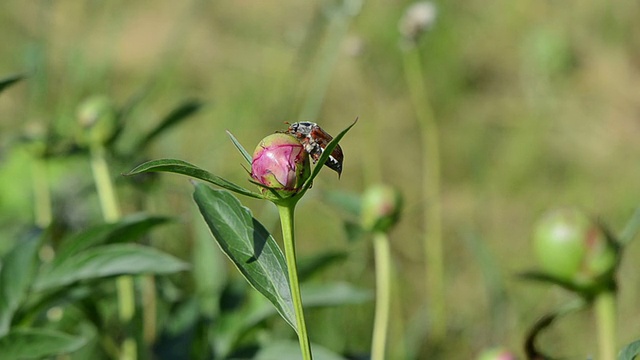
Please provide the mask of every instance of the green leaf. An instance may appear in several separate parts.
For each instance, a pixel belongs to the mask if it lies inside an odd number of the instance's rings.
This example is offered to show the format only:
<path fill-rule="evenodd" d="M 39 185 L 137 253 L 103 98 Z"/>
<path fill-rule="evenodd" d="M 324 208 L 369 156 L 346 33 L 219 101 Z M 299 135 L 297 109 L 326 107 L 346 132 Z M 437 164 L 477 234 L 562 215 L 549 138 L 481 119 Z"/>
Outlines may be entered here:
<path fill-rule="evenodd" d="M 250 295 L 244 302 L 243 307 L 240 311 L 230 312 L 223 312 L 214 326 L 215 338 L 215 345 L 220 357 L 224 357 L 244 335 L 256 328 L 262 322 L 277 314 L 276 310 L 263 297 L 257 298 Z M 369 290 L 358 289 L 349 284 L 338 282 L 336 283 L 310 284 L 303 285 L 301 290 L 304 301 L 305 309 L 316 307 L 324 307 L 357 304 L 373 300 L 373 292 Z"/>
<path fill-rule="evenodd" d="M 347 240 L 352 243 L 361 239 L 367 232 L 359 223 L 346 220 L 343 224 L 343 228 L 347 236 Z"/>
<path fill-rule="evenodd" d="M 237 198 L 228 192 L 220 190 L 214 190 L 203 184 L 196 184 L 194 199 L 198 206 L 215 239 L 223 251 L 227 255 L 250 284 L 270 301 L 286 322 L 296 329 L 295 315 L 290 291 L 285 258 L 273 237 L 252 215 L 249 209 L 243 206 Z"/>
<path fill-rule="evenodd" d="M 540 335 L 559 319 L 572 313 L 584 309 L 588 303 L 581 299 L 577 299 L 564 305 L 552 312 L 545 315 L 536 321 L 528 330 L 525 340 L 524 349 L 527 359 L 554 359 L 538 349 L 536 342 Z"/>
<path fill-rule="evenodd" d="M 141 151 L 160 135 L 166 131 L 199 111 L 203 104 L 200 101 L 191 99 L 185 101 L 172 110 L 156 127 L 145 136 L 139 140 L 134 148 L 136 152 Z"/>
<path fill-rule="evenodd" d="M 637 340 L 627 345 L 619 352 L 618 356 L 618 360 L 632 360 L 636 359 L 637 356 L 640 355 L 640 340 Z"/>
<path fill-rule="evenodd" d="M 575 284 L 571 282 L 554 276 L 546 273 L 535 271 L 531 271 L 527 272 L 524 272 L 518 275 L 521 279 L 535 281 L 559 286 L 573 292 L 582 293 L 584 289 L 578 288 Z"/>
<path fill-rule="evenodd" d="M 252 163 L 252 157 L 240 143 L 233 135 L 230 131 L 226 131 L 232 142 L 248 163 L 250 166 Z"/>
<path fill-rule="evenodd" d="M 0 274 L 0 336 L 5 335 L 9 330 L 13 315 L 25 299 L 33 278 L 38 262 L 37 254 L 42 240 L 42 236 L 38 235 L 19 241 L 11 251 L 5 255 L 2 262 L 2 266 Z"/>
<path fill-rule="evenodd" d="M 336 282 L 332 283 L 310 284 L 304 284 L 301 289 L 305 307 L 326 307 L 346 305 L 359 304 L 373 300 L 373 292 L 369 290 L 357 288 L 350 284 L 343 282 Z"/>
<path fill-rule="evenodd" d="M 74 254 L 93 246 L 116 242 L 120 243 L 127 242 L 134 240 L 145 234 L 154 227 L 169 222 L 171 219 L 167 217 L 156 216 L 152 216 L 145 214 L 134 214 L 124 217 L 116 223 L 102 224 L 92 227 L 67 238 L 63 240 L 56 254 L 56 261 L 61 261 Z"/>
<path fill-rule="evenodd" d="M 59 355 L 73 352 L 79 349 L 87 342 L 83 337 L 69 335 L 58 331 L 39 329 L 20 329 L 14 330 L 0 339 L 0 356 L 4 359 L 37 359 Z"/>
<path fill-rule="evenodd" d="M 116 275 L 153 274 L 168 274 L 186 270 L 190 268 L 188 264 L 170 255 L 150 247 L 131 244 L 112 244 L 92 248 L 78 253 L 61 260 L 56 259 L 40 271 L 34 283 L 34 289 L 41 291 L 68 285 L 84 280 L 92 280 Z"/>
<path fill-rule="evenodd" d="M 0 93 L 7 88 L 18 82 L 24 78 L 24 75 L 20 74 L 14 74 L 0 79 Z"/>
<path fill-rule="evenodd" d="M 314 179 L 319 173 L 323 166 L 326 162 L 331 154 L 333 150 L 344 136 L 357 122 L 359 118 L 356 118 L 354 122 L 349 126 L 337 135 L 325 148 L 317 162 L 309 178 L 304 183 L 301 191 L 295 196 L 301 197 L 312 185 Z"/>
<path fill-rule="evenodd" d="M 125 175 L 129 176 L 147 172 L 167 172 L 185 175 L 194 178 L 208 182 L 233 192 L 254 198 L 262 199 L 261 195 L 241 187 L 194 165 L 188 163 L 181 160 L 171 159 L 161 159 L 157 160 L 153 160 L 142 164 L 138 166 Z"/>
<path fill-rule="evenodd" d="M 261 348 L 259 352 L 252 358 L 255 360 L 271 360 L 275 359 L 284 360 L 300 360 L 302 356 L 298 342 L 282 340 L 280 341 L 272 342 Z M 314 360 L 344 360 L 345 358 L 328 349 L 316 344 L 311 345 Z"/>
<path fill-rule="evenodd" d="M 640 207 L 636 209 L 636 210 L 629 221 L 627 223 L 624 229 L 621 234 L 620 239 L 620 243 L 624 245 L 630 243 L 637 235 L 640 231 Z"/>
<path fill-rule="evenodd" d="M 300 283 L 314 274 L 334 263 L 346 259 L 347 255 L 345 252 L 333 251 L 329 251 L 322 253 L 318 254 L 305 258 L 301 258 L 298 262 L 298 276 Z"/>
<path fill-rule="evenodd" d="M 360 195 L 356 193 L 338 190 L 328 190 L 323 193 L 322 199 L 326 201 L 328 204 L 333 206 L 343 211 L 357 219 L 359 219 L 361 211 L 361 202 L 362 200 Z"/>

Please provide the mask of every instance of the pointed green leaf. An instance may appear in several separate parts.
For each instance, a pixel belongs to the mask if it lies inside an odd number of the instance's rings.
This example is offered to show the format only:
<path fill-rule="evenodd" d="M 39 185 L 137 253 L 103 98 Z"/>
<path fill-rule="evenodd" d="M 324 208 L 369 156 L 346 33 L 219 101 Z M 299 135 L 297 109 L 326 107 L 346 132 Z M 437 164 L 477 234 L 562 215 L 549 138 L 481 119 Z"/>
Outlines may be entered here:
<path fill-rule="evenodd" d="M 68 285 L 83 280 L 91 280 L 118 275 L 153 274 L 168 274 L 186 270 L 190 268 L 188 264 L 170 255 L 150 247 L 131 244 L 112 244 L 92 248 L 70 256 L 60 261 L 55 260 L 40 271 L 34 283 L 34 289 L 41 291 Z"/>
<path fill-rule="evenodd" d="M 632 360 L 636 359 L 637 356 L 640 355 L 640 340 L 636 340 L 623 348 L 618 355 L 618 360 Z"/>
<path fill-rule="evenodd" d="M 37 254 L 40 246 L 42 237 L 38 235 L 19 241 L 11 251 L 5 255 L 2 261 L 2 267 L 0 270 L 0 337 L 8 332 L 14 314 L 24 300 L 30 287 L 38 262 Z"/>
<path fill-rule="evenodd" d="M 620 243 L 623 245 L 630 243 L 637 235 L 640 231 L 640 207 L 635 210 L 635 211 L 631 218 L 627 223 L 624 229 L 621 234 L 620 239 Z"/>
<path fill-rule="evenodd" d="M 145 136 L 139 140 L 135 147 L 134 146 L 135 151 L 141 151 L 160 135 L 169 129 L 178 124 L 182 121 L 187 119 L 192 115 L 198 112 L 203 105 L 200 101 L 191 99 L 185 101 L 172 110 L 158 125 Z"/>
<path fill-rule="evenodd" d="M 23 79 L 24 75 L 19 74 L 15 74 L 15 75 L 8 76 L 1 79 L 0 80 L 0 93 L 7 88 Z"/>
<path fill-rule="evenodd" d="M 343 282 L 335 282 L 333 283 L 324 283 L 320 284 L 312 283 L 302 285 L 302 295 L 305 301 L 305 307 L 327 307 L 354 304 L 359 304 L 373 300 L 373 295 L 372 291 L 354 287 L 353 285 Z"/>
<path fill-rule="evenodd" d="M 132 241 L 143 235 L 156 226 L 169 222 L 171 219 L 167 217 L 153 216 L 141 213 L 126 216 L 116 223 L 102 224 L 95 226 L 80 232 L 63 240 L 56 254 L 56 261 L 60 262 L 70 256 L 93 246 L 109 243 L 122 243 Z"/>
<path fill-rule="evenodd" d="M 318 272 L 336 262 L 341 261 L 347 258 L 347 254 L 345 252 L 335 251 L 329 251 L 299 259 L 298 264 L 298 277 L 300 282 L 302 282 Z"/>
<path fill-rule="evenodd" d="M 0 357 L 3 359 L 37 359 L 53 357 L 59 355 L 73 352 L 79 349 L 87 342 L 85 338 L 77 336 L 73 336 L 57 331 L 41 329 L 20 329 L 12 331 L 8 334 L 0 339 Z"/>
<path fill-rule="evenodd" d="M 300 197 L 312 186 L 313 180 L 317 176 L 334 149 L 347 132 L 357 123 L 358 119 L 356 118 L 354 122 L 349 126 L 337 135 L 325 148 L 317 162 L 309 178 L 304 182 L 302 190 L 297 196 Z"/>
<path fill-rule="evenodd" d="M 352 216 L 359 219 L 361 211 L 361 202 L 362 200 L 360 195 L 356 193 L 338 190 L 328 190 L 323 193 L 322 199 L 326 201 L 327 203 Z"/>
<path fill-rule="evenodd" d="M 232 142 L 245 159 L 248 163 L 250 166 L 252 163 L 252 157 L 240 143 L 233 135 L 230 131 L 226 131 Z"/>
<path fill-rule="evenodd" d="M 138 166 L 125 175 L 128 176 L 146 172 L 167 172 L 185 175 L 194 178 L 208 182 L 233 192 L 254 198 L 262 199 L 262 196 L 226 180 L 196 166 L 180 160 L 172 159 L 160 159 L 158 160 L 153 160 L 142 164 Z"/>
<path fill-rule="evenodd" d="M 567 290 L 581 294 L 584 293 L 584 289 L 580 288 L 575 284 L 570 281 L 565 280 L 549 274 L 537 271 L 529 271 L 518 274 L 519 277 L 525 280 L 535 281 L 559 286 Z"/>
<path fill-rule="evenodd" d="M 296 330 L 295 316 L 290 292 L 286 261 L 282 252 L 274 239 L 264 227 L 252 215 L 249 209 L 243 206 L 237 198 L 226 191 L 212 189 L 202 184 L 196 184 L 194 199 L 198 206 L 215 239 L 223 251 L 227 255 L 250 284 L 270 301 L 285 320 Z"/>

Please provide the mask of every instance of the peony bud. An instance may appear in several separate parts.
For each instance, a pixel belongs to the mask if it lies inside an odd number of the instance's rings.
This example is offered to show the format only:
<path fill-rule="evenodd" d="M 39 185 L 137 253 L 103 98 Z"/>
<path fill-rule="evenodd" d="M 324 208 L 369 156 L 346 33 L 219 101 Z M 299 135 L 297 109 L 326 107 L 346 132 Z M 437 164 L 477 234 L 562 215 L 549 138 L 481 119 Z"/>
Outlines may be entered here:
<path fill-rule="evenodd" d="M 90 143 L 99 144 L 104 144 L 113 134 L 116 128 L 116 117 L 114 108 L 109 99 L 103 96 L 95 96 L 86 100 L 80 104 L 77 113 L 78 122 L 84 130 L 84 140 Z"/>
<path fill-rule="evenodd" d="M 309 178 L 311 169 L 308 155 L 303 146 L 297 139 L 290 135 L 282 133 L 275 133 L 264 138 L 255 149 L 252 162 L 251 177 L 257 182 L 277 192 L 282 197 L 290 197 L 300 191 L 305 181 Z M 263 195 L 269 196 L 274 194 L 268 189 L 260 187 Z"/>
<path fill-rule="evenodd" d="M 437 15 L 437 8 L 432 2 L 424 1 L 413 3 L 410 7 L 408 7 L 399 24 L 399 30 L 405 39 L 411 42 L 416 42 L 422 34 L 430 29 L 435 22 Z"/>
<path fill-rule="evenodd" d="M 550 213 L 543 217 L 536 227 L 534 235 L 534 250 L 540 264 L 544 271 L 553 276 L 582 288 L 595 286 L 607 281 L 617 265 L 617 251 L 614 243 L 610 241 L 600 225 L 594 222 L 581 212 L 575 209 L 562 209 Z"/>
<path fill-rule="evenodd" d="M 489 349 L 484 351 L 479 355 L 478 360 L 515 360 L 516 358 L 512 353 L 507 350 L 500 348 L 493 349 Z"/>
<path fill-rule="evenodd" d="M 363 196 L 362 203 L 362 226 L 369 231 L 374 231 L 387 232 L 398 222 L 402 205 L 402 198 L 400 193 L 393 187 L 382 185 L 379 185 L 368 188 Z"/>

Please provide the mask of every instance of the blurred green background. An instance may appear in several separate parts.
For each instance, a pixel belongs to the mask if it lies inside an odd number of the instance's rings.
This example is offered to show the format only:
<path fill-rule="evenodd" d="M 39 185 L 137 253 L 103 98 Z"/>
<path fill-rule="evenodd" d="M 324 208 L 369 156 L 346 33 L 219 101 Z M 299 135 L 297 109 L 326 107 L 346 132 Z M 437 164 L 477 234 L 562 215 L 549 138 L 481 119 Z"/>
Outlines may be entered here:
<path fill-rule="evenodd" d="M 18 232 L 34 221 L 30 167 L 24 150 L 13 141 L 36 127 L 47 126 L 73 139 L 77 104 L 92 94 L 108 95 L 119 107 L 142 93 L 131 113 L 121 143 L 125 148 L 134 142 L 136 133 L 150 130 L 161 117 L 186 98 L 197 98 L 205 104 L 196 116 L 160 138 L 144 155 L 114 164 L 113 173 L 125 173 L 146 158 L 178 158 L 249 187 L 242 160 L 225 133 L 229 129 L 250 152 L 263 136 L 286 127 L 283 121 L 314 121 L 335 135 L 359 116 L 359 122 L 341 142 L 345 157 L 342 179 L 325 170 L 300 206 L 297 222 L 298 250 L 301 256 L 328 249 L 346 250 L 350 256 L 315 279 L 346 280 L 368 289 L 374 286 L 372 253 L 368 241 L 349 242 L 342 225 L 345 214 L 321 195 L 332 189 L 360 194 L 367 185 L 381 181 L 395 185 L 404 193 L 406 206 L 401 222 L 391 235 L 396 278 L 389 351 L 399 357 L 409 347 L 418 348 L 423 358 L 435 352 L 422 329 L 427 321 L 421 237 L 424 229 L 421 198 L 422 152 L 416 117 L 405 80 L 398 23 L 409 3 L 405 1 L 135 1 L 31 1 L 3 0 L 0 6 L 0 76 L 23 72 L 28 78 L 0 96 L 0 249 L 6 250 Z M 449 333 L 446 344 L 437 352 L 443 359 L 467 359 L 489 346 L 504 345 L 519 353 L 526 328 L 548 309 L 570 298 L 564 291 L 517 280 L 514 274 L 535 267 L 530 255 L 530 235 L 533 222 L 547 209 L 565 205 L 579 205 L 619 232 L 640 202 L 640 3 L 633 1 L 465 1 L 439 2 L 436 25 L 419 42 L 426 84 L 441 133 L 442 189 Z M 159 184 L 141 194 L 123 186 L 119 199 L 126 213 L 138 210 L 177 217 L 181 221 L 154 234 L 155 245 L 187 259 L 195 234 L 203 225 L 191 199 L 192 186 L 184 178 L 162 174 Z M 370 343 L 373 303 L 309 312 L 311 340 L 339 352 L 367 353 Z M 101 218 L 86 162 L 71 158 L 54 160 L 49 166 L 55 214 L 79 226 Z M 631 245 L 620 272 L 620 346 L 640 336 L 638 244 Z M 595 350 L 595 337 L 588 312 L 559 322 L 542 341 L 543 348 L 575 359 Z M 243 200 L 266 226 L 277 235 L 277 213 L 271 203 Z"/>

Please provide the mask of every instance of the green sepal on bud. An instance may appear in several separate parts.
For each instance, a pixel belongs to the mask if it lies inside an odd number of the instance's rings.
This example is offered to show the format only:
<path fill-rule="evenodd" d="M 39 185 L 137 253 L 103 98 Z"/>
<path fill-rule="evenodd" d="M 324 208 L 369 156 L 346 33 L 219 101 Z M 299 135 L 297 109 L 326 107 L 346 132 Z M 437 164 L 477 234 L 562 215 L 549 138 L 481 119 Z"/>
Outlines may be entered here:
<path fill-rule="evenodd" d="M 535 229 L 533 241 L 535 254 L 543 271 L 552 277 L 572 285 L 572 287 L 589 292 L 611 286 L 614 282 L 613 276 L 619 260 L 617 243 L 602 226 L 577 209 L 561 209 L 549 213 L 540 220 Z"/>
<path fill-rule="evenodd" d="M 260 186 L 260 190 L 264 197 L 270 200 L 280 200 L 289 198 L 301 191 L 305 182 L 311 174 L 311 168 L 308 154 L 301 143 L 294 137 L 288 134 L 276 133 L 268 136 L 261 140 L 253 153 L 252 160 L 251 176 L 254 182 Z"/>
<path fill-rule="evenodd" d="M 399 221 L 403 201 L 400 192 L 393 187 L 385 185 L 377 185 L 368 188 L 363 195 L 361 213 L 361 222 L 364 229 L 371 232 L 387 232 Z"/>
<path fill-rule="evenodd" d="M 89 144 L 105 144 L 112 136 L 116 129 L 116 113 L 112 103 L 106 96 L 95 96 L 87 99 L 78 106 L 77 113 L 77 120 L 82 129 L 81 142 Z"/>

